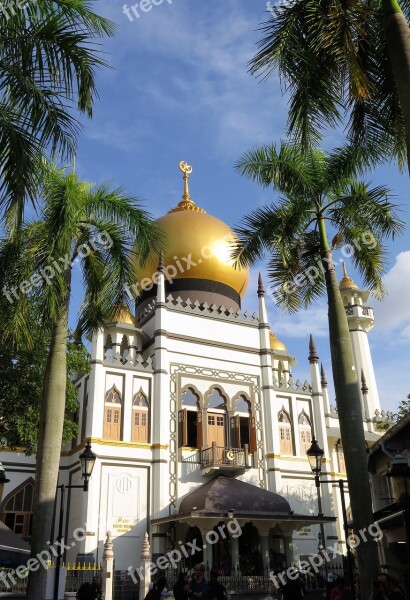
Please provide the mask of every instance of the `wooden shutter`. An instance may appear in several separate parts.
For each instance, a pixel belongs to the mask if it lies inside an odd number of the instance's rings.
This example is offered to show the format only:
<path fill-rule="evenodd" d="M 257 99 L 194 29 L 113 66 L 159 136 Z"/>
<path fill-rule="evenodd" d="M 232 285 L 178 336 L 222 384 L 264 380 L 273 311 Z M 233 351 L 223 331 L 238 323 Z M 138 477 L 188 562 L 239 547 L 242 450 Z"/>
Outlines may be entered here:
<path fill-rule="evenodd" d="M 187 409 L 181 409 L 178 414 L 178 447 L 182 447 L 187 445 Z"/>
<path fill-rule="evenodd" d="M 239 415 L 236 415 L 230 418 L 230 439 L 229 443 L 231 447 L 234 447 L 239 448 L 240 446 L 240 419 Z"/>
<path fill-rule="evenodd" d="M 203 445 L 203 426 L 202 411 L 198 411 L 197 416 L 197 448 L 201 449 Z"/>
<path fill-rule="evenodd" d="M 255 417 L 251 416 L 249 419 L 249 453 L 253 453 L 257 451 L 257 443 L 256 426 L 256 422 Z"/>

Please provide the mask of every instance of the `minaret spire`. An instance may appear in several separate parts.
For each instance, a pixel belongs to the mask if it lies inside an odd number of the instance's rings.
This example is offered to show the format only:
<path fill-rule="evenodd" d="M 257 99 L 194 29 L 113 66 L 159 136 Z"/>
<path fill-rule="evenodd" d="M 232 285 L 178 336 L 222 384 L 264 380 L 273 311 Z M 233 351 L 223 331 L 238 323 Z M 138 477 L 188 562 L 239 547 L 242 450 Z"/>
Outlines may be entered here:
<path fill-rule="evenodd" d="M 368 391 L 369 391 L 363 369 L 361 369 L 361 390 L 364 395 L 367 395 Z"/>
<path fill-rule="evenodd" d="M 258 282 L 258 291 L 257 289 L 258 296 L 259 298 L 264 296 L 265 295 L 264 284 L 262 276 L 262 275 L 259 271 Z"/>
<path fill-rule="evenodd" d="M 314 340 L 312 334 L 310 334 L 309 349 L 309 354 L 308 359 L 310 364 L 314 363 L 318 363 L 319 359 L 319 358 Z"/>
<path fill-rule="evenodd" d="M 327 387 L 328 383 L 327 382 L 324 367 L 322 362 L 321 365 L 321 371 L 320 369 L 321 375 L 321 383 L 322 387 Z"/>

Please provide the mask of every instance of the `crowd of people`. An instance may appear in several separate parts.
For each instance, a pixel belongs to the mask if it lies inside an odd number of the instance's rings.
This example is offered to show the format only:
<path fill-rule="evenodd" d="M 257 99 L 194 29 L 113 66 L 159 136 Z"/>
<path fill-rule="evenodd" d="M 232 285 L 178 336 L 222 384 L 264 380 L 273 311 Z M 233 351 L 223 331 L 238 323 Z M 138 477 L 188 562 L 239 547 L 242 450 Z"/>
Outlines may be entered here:
<path fill-rule="evenodd" d="M 173 591 L 175 600 L 225 600 L 228 598 L 225 587 L 218 581 L 218 573 L 215 569 L 210 571 L 210 578 L 208 582 L 205 576 L 205 568 L 203 564 L 198 564 L 194 566 L 193 576 L 190 580 L 187 573 L 181 572 L 178 577 L 177 581 L 173 587 Z M 153 585 L 146 596 L 145 600 L 161 600 L 168 592 L 167 583 L 165 577 L 160 577 Z"/>
<path fill-rule="evenodd" d="M 186 572 L 181 572 L 175 584 L 172 589 L 175 600 L 227 600 L 228 596 L 225 586 L 218 579 L 219 572 L 211 569 L 209 582 L 205 576 L 205 568 L 202 563 L 195 565 L 191 579 Z M 372 591 L 368 600 L 407 600 L 399 587 L 387 573 L 379 573 L 377 580 L 373 582 Z M 272 595 L 279 600 L 303 600 L 307 594 L 303 575 L 299 573 L 297 577 L 287 581 L 278 588 L 274 589 Z M 336 577 L 333 573 L 329 573 L 326 584 L 326 600 L 352 600 L 352 594 L 343 577 Z M 77 594 L 77 600 L 102 600 L 102 594 L 101 577 L 94 577 L 92 582 L 83 583 Z M 162 600 L 168 593 L 167 579 L 161 575 L 156 581 L 151 584 L 145 600 Z"/>

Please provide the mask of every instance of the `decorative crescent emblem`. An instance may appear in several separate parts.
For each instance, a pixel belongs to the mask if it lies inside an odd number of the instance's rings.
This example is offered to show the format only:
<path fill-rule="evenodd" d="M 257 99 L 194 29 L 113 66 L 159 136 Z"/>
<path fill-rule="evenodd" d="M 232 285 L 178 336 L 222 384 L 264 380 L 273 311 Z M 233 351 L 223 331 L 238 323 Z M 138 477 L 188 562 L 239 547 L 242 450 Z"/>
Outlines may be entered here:
<path fill-rule="evenodd" d="M 228 460 L 233 461 L 235 457 L 235 454 L 233 450 L 229 450 L 226 455 L 228 459 Z"/>
<path fill-rule="evenodd" d="M 193 167 L 189 165 L 188 164 L 186 161 L 182 161 L 179 163 L 179 167 L 182 172 L 187 175 L 191 174 L 193 169 Z"/>

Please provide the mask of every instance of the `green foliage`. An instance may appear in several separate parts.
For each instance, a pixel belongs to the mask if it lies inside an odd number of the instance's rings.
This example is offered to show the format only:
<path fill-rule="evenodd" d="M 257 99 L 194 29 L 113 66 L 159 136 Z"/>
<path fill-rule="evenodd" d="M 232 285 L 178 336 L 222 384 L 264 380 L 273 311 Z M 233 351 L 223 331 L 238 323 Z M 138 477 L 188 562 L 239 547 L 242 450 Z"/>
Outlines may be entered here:
<path fill-rule="evenodd" d="M 97 93 L 95 82 L 95 69 L 106 65 L 97 42 L 103 37 L 113 35 L 115 28 L 113 23 L 95 14 L 90 7 L 96 0 L 38 0 L 26 2 L 23 11 L 14 0 L 3 0 L 0 15 L 0 139 L 0 209 L 7 214 L 8 223 L 13 233 L 20 225 L 23 215 L 24 204 L 27 197 L 34 201 L 40 184 L 40 165 L 43 155 L 49 152 L 63 160 L 73 156 L 80 126 L 74 116 L 76 110 L 91 116 L 93 106 Z"/>
<path fill-rule="evenodd" d="M 270 257 L 268 268 L 269 277 L 273 284 L 273 299 L 282 308 L 291 312 L 307 306 L 326 291 L 324 270 L 322 266 L 322 254 L 328 240 L 321 244 L 319 224 L 324 221 L 332 231 L 333 243 L 329 250 L 335 250 L 344 244 L 350 244 L 353 249 L 351 260 L 362 276 L 366 285 L 378 296 L 383 295 L 382 275 L 385 269 L 385 249 L 383 243 L 384 238 L 393 237 L 402 231 L 403 225 L 390 198 L 389 190 L 383 186 L 372 188 L 365 182 L 357 179 L 355 171 L 355 163 L 350 153 L 343 148 L 327 154 L 317 148 L 305 153 L 301 145 L 282 142 L 280 146 L 266 146 L 250 150 L 241 157 L 236 166 L 240 173 L 266 187 L 271 187 L 281 195 L 279 201 L 258 209 L 246 216 L 236 231 L 239 241 L 233 254 L 241 264 L 252 264 L 266 255 Z"/>
<path fill-rule="evenodd" d="M 377 0 L 295 0 L 280 6 L 280 10 L 271 15 L 261 28 L 262 36 L 258 44 L 259 51 L 249 64 L 251 73 L 266 78 L 278 70 L 283 88 L 289 95 L 288 134 L 301 143 L 304 149 L 317 145 L 325 132 L 338 126 L 346 126 L 346 132 L 356 154 L 361 153 L 363 161 L 368 164 L 381 159 L 390 161 L 395 156 L 401 166 L 406 160 L 406 133 L 396 82 L 388 55 L 388 43 L 384 29 L 385 22 L 381 2 Z M 410 15 L 410 3 L 406 0 L 399 2 L 408 21 Z"/>
<path fill-rule="evenodd" d="M 409 414 L 410 410 L 410 394 L 408 394 L 406 399 L 401 401 L 399 404 L 398 408 L 398 412 L 394 415 L 396 423 Z"/>
<path fill-rule="evenodd" d="M 6 442 L 9 447 L 23 447 L 27 454 L 35 453 L 37 447 L 40 412 L 40 406 L 47 363 L 48 347 L 47 340 L 32 328 L 31 331 L 36 340 L 34 349 L 29 351 L 25 350 L 14 351 L 4 344 L 0 344 L 0 439 Z M 67 359 L 67 387 L 65 408 L 66 414 L 63 433 L 63 442 L 67 444 L 78 432 L 78 426 L 73 422 L 72 417 L 78 411 L 77 389 L 72 378 L 90 372 L 89 354 L 83 345 L 74 344 L 71 340 L 68 344 Z"/>

